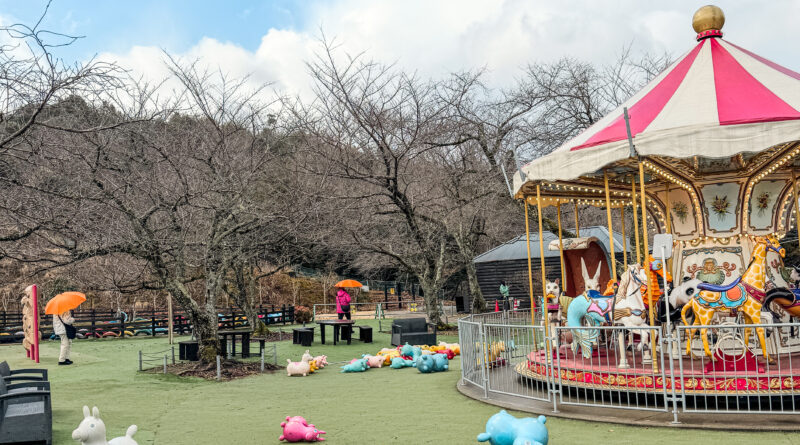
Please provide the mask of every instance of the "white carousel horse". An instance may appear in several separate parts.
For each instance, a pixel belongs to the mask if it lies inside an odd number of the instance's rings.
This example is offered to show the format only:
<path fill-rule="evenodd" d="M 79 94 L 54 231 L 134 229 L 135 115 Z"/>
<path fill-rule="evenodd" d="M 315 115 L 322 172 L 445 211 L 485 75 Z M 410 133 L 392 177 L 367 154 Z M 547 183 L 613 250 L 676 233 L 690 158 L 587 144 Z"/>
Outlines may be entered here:
<path fill-rule="evenodd" d="M 623 273 L 615 300 L 613 315 L 614 324 L 621 324 L 627 327 L 637 327 L 648 326 L 647 319 L 647 314 L 641 293 L 642 284 L 647 283 L 647 272 L 640 264 L 633 264 L 628 266 L 627 273 Z M 629 367 L 627 360 L 625 341 L 623 330 L 618 333 L 620 357 L 619 368 L 624 369 Z M 650 330 L 637 330 L 640 334 L 640 342 L 637 348 L 641 351 L 645 344 L 649 344 Z"/>
<path fill-rule="evenodd" d="M 600 284 L 599 279 L 601 270 L 602 262 L 598 262 L 597 268 L 596 272 L 593 277 L 590 277 L 587 270 L 585 262 L 583 258 L 581 258 L 582 277 L 584 281 L 585 291 L 591 290 L 600 291 Z"/>

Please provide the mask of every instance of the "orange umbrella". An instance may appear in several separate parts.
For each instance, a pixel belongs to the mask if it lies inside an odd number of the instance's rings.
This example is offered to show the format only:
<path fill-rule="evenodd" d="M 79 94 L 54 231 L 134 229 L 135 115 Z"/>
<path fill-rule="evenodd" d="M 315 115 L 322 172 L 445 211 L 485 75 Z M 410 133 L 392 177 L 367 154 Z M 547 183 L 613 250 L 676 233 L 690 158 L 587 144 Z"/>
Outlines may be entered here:
<path fill-rule="evenodd" d="M 59 315 L 65 312 L 76 308 L 87 299 L 84 294 L 79 292 L 65 292 L 56 296 L 47 303 L 44 314 Z"/>
<path fill-rule="evenodd" d="M 345 280 L 343 280 L 335 284 L 334 287 L 355 288 L 359 288 L 364 286 L 359 282 L 355 280 L 349 279 Z"/>

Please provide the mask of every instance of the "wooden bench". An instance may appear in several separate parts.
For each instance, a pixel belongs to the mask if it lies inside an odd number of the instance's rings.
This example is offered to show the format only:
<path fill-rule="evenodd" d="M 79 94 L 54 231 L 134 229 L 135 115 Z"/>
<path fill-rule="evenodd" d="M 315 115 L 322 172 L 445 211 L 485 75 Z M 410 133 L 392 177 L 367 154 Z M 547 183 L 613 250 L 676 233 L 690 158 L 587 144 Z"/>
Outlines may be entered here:
<path fill-rule="evenodd" d="M 370 326 L 354 325 L 354 327 L 359 329 L 359 340 L 365 343 L 372 343 L 373 339 L 373 328 Z"/>
<path fill-rule="evenodd" d="M 49 382 L 43 381 L 33 381 L 6 385 L 5 381 L 0 381 L 0 444 L 13 444 L 22 443 L 29 444 L 42 443 L 48 445 L 52 444 L 52 413 Z"/>

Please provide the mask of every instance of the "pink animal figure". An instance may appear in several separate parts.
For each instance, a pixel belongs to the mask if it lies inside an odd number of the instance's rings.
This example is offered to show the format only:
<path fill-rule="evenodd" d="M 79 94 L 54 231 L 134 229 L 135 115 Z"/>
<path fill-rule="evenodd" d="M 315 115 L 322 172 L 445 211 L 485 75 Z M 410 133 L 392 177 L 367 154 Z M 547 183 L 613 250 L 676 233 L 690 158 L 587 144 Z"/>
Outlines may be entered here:
<path fill-rule="evenodd" d="M 279 438 L 280 441 L 295 442 L 305 441 L 310 442 L 323 441 L 326 439 L 320 436 L 326 432 L 319 430 L 312 424 L 307 424 L 306 420 L 300 416 L 291 417 L 287 416 L 286 421 L 281 423 L 281 427 L 283 428 L 283 433 Z"/>
<path fill-rule="evenodd" d="M 369 367 L 374 368 L 380 368 L 382 367 L 385 360 L 384 356 L 380 355 L 376 355 L 378 356 L 367 356 L 365 357 L 367 360 Z"/>
<path fill-rule="evenodd" d="M 310 355 L 308 350 L 306 350 L 302 357 L 300 362 L 293 362 L 287 358 L 288 363 L 286 368 L 288 376 L 298 375 L 307 376 L 310 372 L 310 361 L 314 358 Z"/>
<path fill-rule="evenodd" d="M 138 445 L 133 436 L 138 430 L 137 425 L 130 425 L 126 432 L 126 435 L 115 438 L 110 441 L 106 441 L 106 429 L 104 423 L 100 418 L 99 410 L 97 407 L 93 407 L 91 414 L 88 405 L 83 407 L 84 418 L 79 425 L 78 428 L 73 431 L 72 436 L 73 440 L 80 441 L 82 445 Z"/>
<path fill-rule="evenodd" d="M 316 364 L 317 368 L 321 369 L 328 365 L 327 359 L 327 355 L 321 355 L 320 356 L 316 356 L 313 360 Z"/>

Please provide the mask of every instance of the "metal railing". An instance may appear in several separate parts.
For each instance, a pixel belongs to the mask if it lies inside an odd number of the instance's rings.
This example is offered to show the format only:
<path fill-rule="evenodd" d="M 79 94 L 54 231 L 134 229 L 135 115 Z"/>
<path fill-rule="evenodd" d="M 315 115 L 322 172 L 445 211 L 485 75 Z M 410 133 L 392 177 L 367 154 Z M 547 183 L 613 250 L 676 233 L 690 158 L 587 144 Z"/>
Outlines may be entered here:
<path fill-rule="evenodd" d="M 598 326 L 577 328 L 561 326 L 551 326 L 547 337 L 538 312 L 534 313 L 535 323 L 531 323 L 531 311 L 506 311 L 471 315 L 458 321 L 462 360 L 462 383 L 480 388 L 487 399 L 513 397 L 552 403 L 554 413 L 561 406 L 575 405 L 608 408 L 671 412 L 675 424 L 680 413 L 729 413 L 800 414 L 800 323 L 747 325 L 727 323 L 705 326 L 678 326 L 668 335 L 659 327 Z M 705 354 L 702 343 L 696 332 L 690 348 L 693 357 L 686 353 L 686 339 L 690 329 L 705 329 L 714 360 Z M 756 334 L 757 330 L 763 330 L 771 361 L 767 364 Z M 750 334 L 745 342 L 745 330 Z"/>

